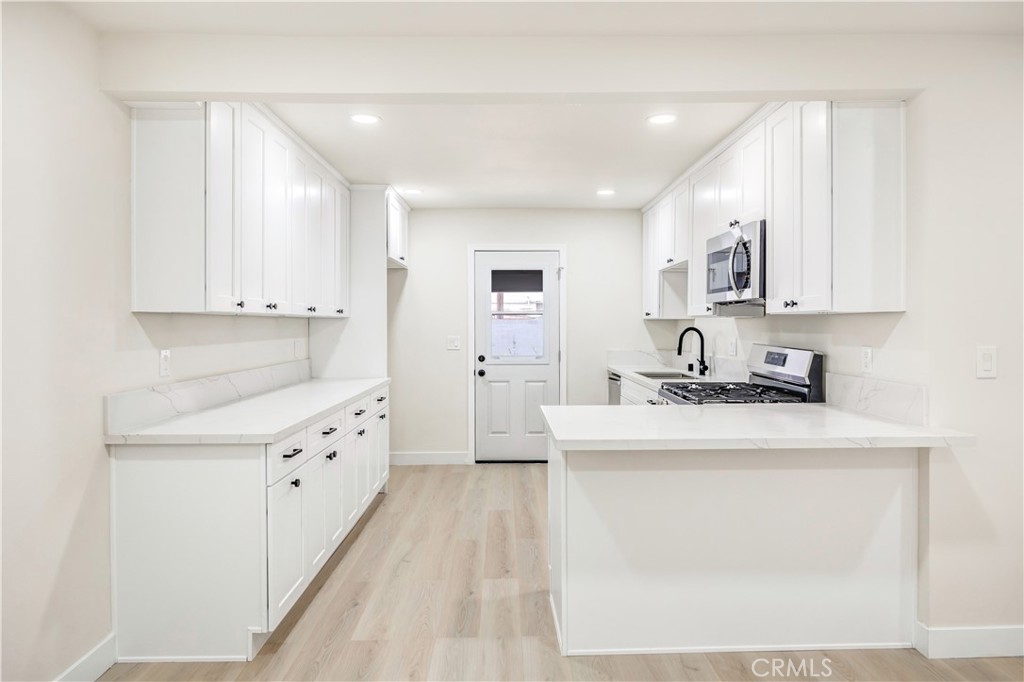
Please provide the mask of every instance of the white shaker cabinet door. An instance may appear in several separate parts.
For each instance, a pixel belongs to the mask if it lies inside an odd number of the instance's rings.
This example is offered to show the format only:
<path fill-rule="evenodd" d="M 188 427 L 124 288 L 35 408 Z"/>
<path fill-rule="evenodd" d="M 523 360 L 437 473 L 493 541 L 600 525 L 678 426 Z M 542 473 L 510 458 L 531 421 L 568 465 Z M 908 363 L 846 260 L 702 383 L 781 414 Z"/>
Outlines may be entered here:
<path fill-rule="evenodd" d="M 379 473 L 380 484 L 376 487 L 379 489 L 385 485 L 389 478 L 390 456 L 389 420 L 390 421 L 388 410 L 384 409 L 377 417 L 377 454 L 378 462 L 377 466 Z"/>
<path fill-rule="evenodd" d="M 642 220 L 642 315 L 644 319 L 660 319 L 660 306 L 658 285 L 657 242 L 657 210 L 655 206 L 643 213 Z"/>
<path fill-rule="evenodd" d="M 688 178 L 673 190 L 672 198 L 674 205 L 672 225 L 673 238 L 672 242 L 673 248 L 669 257 L 671 261 L 668 266 L 676 265 L 688 261 L 690 257 L 691 237 L 691 193 L 690 182 Z"/>
<path fill-rule="evenodd" d="M 325 507 L 325 453 L 321 453 L 309 460 L 298 469 L 298 476 L 301 480 L 302 496 L 302 523 L 303 551 L 306 574 L 310 578 L 316 574 L 324 564 L 329 554 L 327 543 Z"/>
<path fill-rule="evenodd" d="M 323 260 L 324 236 L 323 231 L 325 176 L 324 170 L 311 163 L 307 169 L 306 188 L 306 248 L 303 266 L 306 270 L 307 286 L 306 305 L 300 314 L 312 316 L 323 310 Z"/>
<path fill-rule="evenodd" d="M 322 455 L 324 462 L 324 504 L 325 532 L 328 556 L 343 541 L 346 529 L 343 499 L 343 441 L 337 441 Z"/>
<path fill-rule="evenodd" d="M 707 303 L 707 239 L 720 232 L 718 207 L 719 183 L 719 169 L 716 161 L 712 161 L 703 169 L 697 172 L 692 181 L 692 195 L 691 250 L 689 266 L 688 313 L 690 317 L 711 316 L 714 307 Z"/>
<path fill-rule="evenodd" d="M 371 497 L 370 480 L 370 472 L 371 440 L 368 424 L 365 423 L 355 431 L 355 453 L 357 468 L 358 512 L 361 515 L 369 505 Z"/>
<path fill-rule="evenodd" d="M 336 260 L 335 279 L 335 299 L 333 311 L 337 316 L 350 316 L 350 274 L 351 268 L 349 259 L 350 247 L 350 191 L 337 182 L 336 230 L 335 255 Z"/>
<path fill-rule="evenodd" d="M 761 123 L 744 135 L 738 143 L 740 155 L 740 188 L 739 222 L 743 224 L 764 219 L 765 215 L 765 170 L 766 166 L 765 145 L 765 124 Z"/>
<path fill-rule="evenodd" d="M 337 317 L 338 299 L 338 269 L 340 264 L 338 243 L 340 227 L 338 217 L 339 186 L 333 179 L 325 175 L 323 187 L 320 229 L 321 238 L 318 256 L 320 264 L 320 297 L 314 316 L 325 317 Z"/>
<path fill-rule="evenodd" d="M 302 478 L 294 472 L 267 489 L 268 577 L 269 617 L 269 627 L 272 631 L 301 595 L 307 580 L 303 550 L 303 527 Z"/>
<path fill-rule="evenodd" d="M 242 312 L 249 314 L 280 314 L 288 311 L 288 211 L 287 198 L 289 142 L 272 123 L 251 106 L 242 105 L 240 191 L 240 228 Z"/>
<path fill-rule="evenodd" d="M 306 221 L 307 207 L 307 175 L 310 161 L 305 155 L 292 152 L 289 157 L 289 194 L 288 205 L 289 221 L 290 297 L 290 313 L 304 316 L 309 303 L 309 275 L 306 265 L 306 257 L 308 246 Z"/>
<path fill-rule="evenodd" d="M 225 102 L 211 102 L 206 105 L 207 122 L 206 157 L 206 284 L 207 310 L 215 312 L 234 313 L 239 311 L 240 294 L 239 241 L 236 237 L 239 225 L 236 209 L 236 196 L 234 178 L 240 140 L 239 132 L 240 116 L 239 105 Z"/>
<path fill-rule="evenodd" d="M 345 533 L 349 532 L 358 520 L 360 512 L 359 501 L 359 472 L 356 431 L 351 431 L 343 438 L 341 451 L 342 465 L 342 494 L 343 514 L 345 521 Z"/>

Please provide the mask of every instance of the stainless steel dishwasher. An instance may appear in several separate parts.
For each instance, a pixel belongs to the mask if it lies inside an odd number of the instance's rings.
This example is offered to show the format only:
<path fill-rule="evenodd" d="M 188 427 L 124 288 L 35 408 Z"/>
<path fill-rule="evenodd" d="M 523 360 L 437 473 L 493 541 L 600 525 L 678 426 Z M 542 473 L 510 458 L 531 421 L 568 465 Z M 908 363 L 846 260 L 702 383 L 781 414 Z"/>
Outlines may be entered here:
<path fill-rule="evenodd" d="M 608 405 L 621 405 L 621 378 L 619 375 L 609 372 L 608 375 Z"/>

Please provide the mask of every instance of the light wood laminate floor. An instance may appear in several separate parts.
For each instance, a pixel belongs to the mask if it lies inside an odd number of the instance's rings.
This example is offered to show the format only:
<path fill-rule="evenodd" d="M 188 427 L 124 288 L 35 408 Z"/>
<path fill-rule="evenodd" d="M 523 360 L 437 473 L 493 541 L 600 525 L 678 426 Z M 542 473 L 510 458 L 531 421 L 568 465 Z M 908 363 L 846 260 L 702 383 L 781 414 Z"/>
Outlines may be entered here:
<path fill-rule="evenodd" d="M 249 663 L 148 663 L 115 665 L 101 678 L 105 680 L 779 680 L 1023 680 L 1024 669 L 1021 658 L 928 660 L 914 650 L 856 650 L 783 653 L 740 653 L 563 657 L 559 656 L 547 596 L 546 520 L 546 466 L 533 464 L 498 464 L 470 466 L 392 467 L 389 494 L 378 499 L 377 508 L 337 552 L 320 577 L 255 658 Z M 763 675 L 774 658 L 785 659 L 778 675 Z M 832 675 L 824 676 L 826 658 Z"/>

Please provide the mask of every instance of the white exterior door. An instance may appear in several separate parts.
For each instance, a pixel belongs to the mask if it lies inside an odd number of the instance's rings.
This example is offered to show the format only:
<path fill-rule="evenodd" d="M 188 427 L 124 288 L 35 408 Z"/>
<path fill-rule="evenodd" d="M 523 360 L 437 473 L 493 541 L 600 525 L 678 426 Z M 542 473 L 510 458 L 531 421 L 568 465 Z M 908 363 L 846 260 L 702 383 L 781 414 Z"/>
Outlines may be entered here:
<path fill-rule="evenodd" d="M 559 403 L 559 254 L 555 252 L 480 252 L 475 254 L 475 293 L 474 298 L 475 332 L 475 441 L 477 461 L 515 460 L 546 461 L 547 439 L 540 406 Z"/>

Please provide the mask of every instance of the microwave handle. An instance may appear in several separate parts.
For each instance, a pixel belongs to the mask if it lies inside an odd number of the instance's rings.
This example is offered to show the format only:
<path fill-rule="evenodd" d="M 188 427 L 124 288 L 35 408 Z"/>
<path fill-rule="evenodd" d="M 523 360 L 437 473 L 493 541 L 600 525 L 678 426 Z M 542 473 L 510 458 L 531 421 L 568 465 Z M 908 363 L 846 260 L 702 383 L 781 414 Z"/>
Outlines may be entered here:
<path fill-rule="evenodd" d="M 738 299 L 743 298 L 738 288 L 735 276 L 735 272 L 733 266 L 736 253 L 742 242 L 742 238 L 738 238 L 734 244 L 730 252 L 728 272 L 730 284 Z"/>

